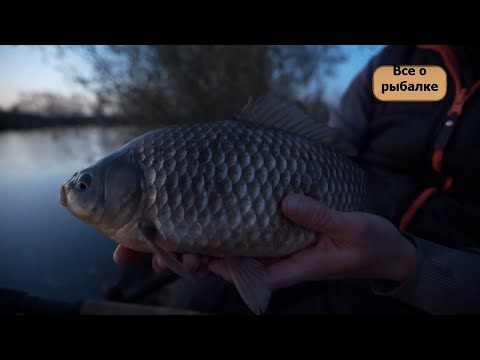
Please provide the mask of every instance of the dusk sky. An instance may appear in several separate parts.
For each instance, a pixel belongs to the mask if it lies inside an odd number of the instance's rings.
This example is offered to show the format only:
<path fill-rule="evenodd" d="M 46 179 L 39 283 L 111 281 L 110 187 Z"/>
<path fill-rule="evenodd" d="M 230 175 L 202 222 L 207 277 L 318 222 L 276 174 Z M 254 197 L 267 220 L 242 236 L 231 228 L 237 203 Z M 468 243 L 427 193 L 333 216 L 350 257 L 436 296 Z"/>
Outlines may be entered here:
<path fill-rule="evenodd" d="M 24 46 L 0 45 L 0 107 L 6 109 L 14 103 L 21 92 L 44 91 L 59 93 L 68 96 L 75 92 L 87 95 L 80 86 L 75 84 L 59 70 L 67 65 L 49 54 L 55 54 L 52 46 L 43 46 L 43 50 L 36 46 Z M 373 55 L 383 48 L 383 45 L 370 45 L 366 46 L 352 45 L 342 45 L 349 59 L 337 67 L 336 75 L 326 81 L 325 88 L 327 102 L 335 103 L 341 95 L 352 79 Z M 89 72 L 89 65 L 80 58 L 69 57 L 68 66 L 72 65 L 76 67 L 82 72 Z"/>

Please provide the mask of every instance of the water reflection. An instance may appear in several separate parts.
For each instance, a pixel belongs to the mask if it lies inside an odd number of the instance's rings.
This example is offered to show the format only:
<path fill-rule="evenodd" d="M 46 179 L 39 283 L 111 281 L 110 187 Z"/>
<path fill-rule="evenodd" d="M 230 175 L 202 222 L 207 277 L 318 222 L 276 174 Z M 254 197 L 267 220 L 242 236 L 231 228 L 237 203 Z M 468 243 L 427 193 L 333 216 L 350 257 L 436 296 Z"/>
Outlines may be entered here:
<path fill-rule="evenodd" d="M 77 220 L 67 211 L 58 204 L 58 192 L 60 184 L 67 179 L 76 171 L 110 152 L 138 134 L 137 130 L 130 128 L 63 128 L 22 131 L 9 131 L 0 133 L 0 223 L 0 287 L 6 287 L 28 291 L 31 295 L 50 297 L 63 300 L 75 300 L 100 297 L 104 290 L 116 283 L 122 274 L 122 269 L 113 263 L 112 254 L 115 246 L 111 240 Z"/>
<path fill-rule="evenodd" d="M 107 128 L 85 127 L 83 128 L 63 128 L 41 129 L 22 131 L 9 131 L 0 133 L 0 168 L 10 173 L 26 175 L 33 172 L 40 171 L 53 172 L 57 171 L 61 172 L 70 168 L 73 169 L 80 166 L 84 166 L 103 156 L 121 145 L 139 133 L 133 128 L 126 127 L 120 128 Z"/>

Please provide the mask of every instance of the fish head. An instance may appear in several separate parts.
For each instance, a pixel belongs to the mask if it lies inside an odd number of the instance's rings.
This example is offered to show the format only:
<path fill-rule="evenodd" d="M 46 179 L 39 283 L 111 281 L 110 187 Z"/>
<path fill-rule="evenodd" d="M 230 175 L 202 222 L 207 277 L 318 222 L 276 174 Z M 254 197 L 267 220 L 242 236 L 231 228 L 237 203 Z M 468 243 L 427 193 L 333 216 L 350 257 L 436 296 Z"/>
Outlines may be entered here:
<path fill-rule="evenodd" d="M 120 151 L 107 156 L 95 163 L 86 167 L 79 171 L 74 173 L 72 177 L 60 186 L 60 204 L 70 211 L 74 216 L 105 234 L 113 239 L 118 231 L 132 223 L 138 214 L 143 198 L 142 188 L 143 189 L 141 172 L 131 153 L 127 151 Z"/>
<path fill-rule="evenodd" d="M 60 186 L 60 203 L 74 215 L 84 221 L 92 224 L 97 222 L 95 209 L 103 192 L 102 188 L 102 184 L 99 184 L 98 178 L 94 168 L 90 167 L 74 173 L 71 178 Z"/>

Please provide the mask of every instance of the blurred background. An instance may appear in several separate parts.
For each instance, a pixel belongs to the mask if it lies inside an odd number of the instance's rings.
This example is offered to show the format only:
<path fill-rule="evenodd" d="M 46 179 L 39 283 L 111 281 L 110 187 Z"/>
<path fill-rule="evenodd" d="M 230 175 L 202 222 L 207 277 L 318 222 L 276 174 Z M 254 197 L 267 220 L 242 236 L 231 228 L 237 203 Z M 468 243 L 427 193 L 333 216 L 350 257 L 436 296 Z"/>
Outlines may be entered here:
<path fill-rule="evenodd" d="M 98 159 L 143 132 L 163 125 L 228 119 L 252 98 L 270 91 L 298 101 L 316 121 L 326 121 L 330 110 L 338 101 L 352 79 L 372 57 L 382 49 L 383 45 L 181 45 L 50 46 L 2 45 L 0 49 L 0 213 L 0 287 L 27 291 L 33 295 L 68 301 L 105 298 L 129 288 L 140 288 L 154 275 L 148 260 L 122 268 L 114 264 L 111 258 L 116 245 L 99 233 L 72 217 L 58 202 L 58 187 L 77 170 Z"/>

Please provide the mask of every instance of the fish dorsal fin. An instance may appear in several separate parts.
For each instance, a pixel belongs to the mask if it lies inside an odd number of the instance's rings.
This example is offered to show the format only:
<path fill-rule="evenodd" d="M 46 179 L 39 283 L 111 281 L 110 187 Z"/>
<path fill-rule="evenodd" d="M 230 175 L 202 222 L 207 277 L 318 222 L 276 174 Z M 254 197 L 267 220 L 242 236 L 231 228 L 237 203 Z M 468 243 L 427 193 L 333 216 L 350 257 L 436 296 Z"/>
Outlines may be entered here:
<path fill-rule="evenodd" d="M 253 101 L 251 99 L 235 117 L 236 120 L 249 122 L 286 131 L 306 138 L 316 143 L 330 144 L 334 141 L 337 135 L 336 130 L 326 124 L 315 121 L 308 116 L 302 108 L 294 102 L 269 93 Z"/>

